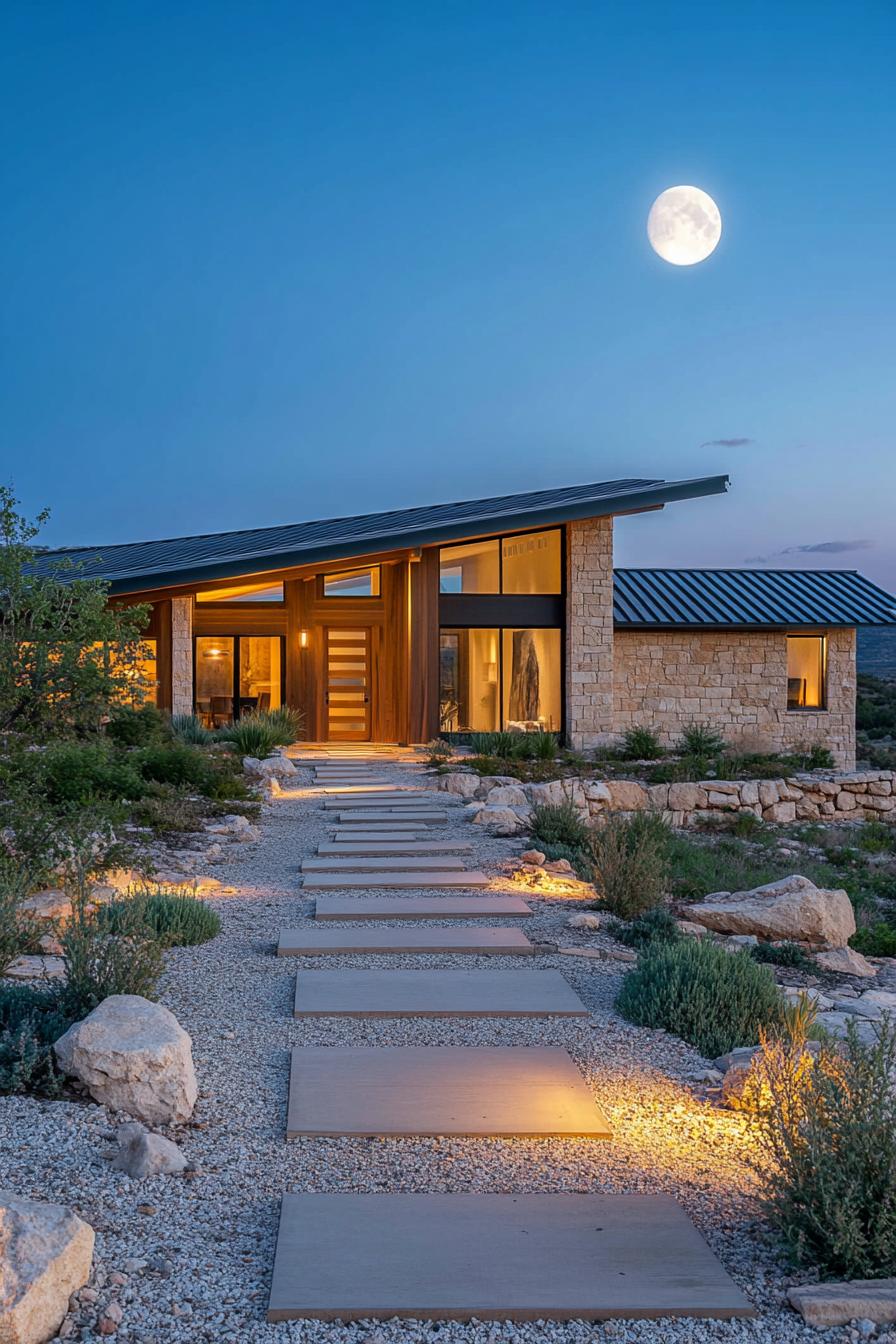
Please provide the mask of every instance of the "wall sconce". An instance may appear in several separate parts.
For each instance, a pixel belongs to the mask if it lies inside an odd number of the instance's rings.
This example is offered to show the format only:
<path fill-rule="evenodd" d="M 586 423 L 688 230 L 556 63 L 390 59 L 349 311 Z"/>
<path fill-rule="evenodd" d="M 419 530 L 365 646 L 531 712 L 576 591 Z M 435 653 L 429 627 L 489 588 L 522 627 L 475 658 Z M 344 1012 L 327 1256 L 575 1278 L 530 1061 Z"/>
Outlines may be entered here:
<path fill-rule="evenodd" d="M 305 628 L 299 631 L 299 646 L 304 649 L 308 647 L 308 632 Z"/>

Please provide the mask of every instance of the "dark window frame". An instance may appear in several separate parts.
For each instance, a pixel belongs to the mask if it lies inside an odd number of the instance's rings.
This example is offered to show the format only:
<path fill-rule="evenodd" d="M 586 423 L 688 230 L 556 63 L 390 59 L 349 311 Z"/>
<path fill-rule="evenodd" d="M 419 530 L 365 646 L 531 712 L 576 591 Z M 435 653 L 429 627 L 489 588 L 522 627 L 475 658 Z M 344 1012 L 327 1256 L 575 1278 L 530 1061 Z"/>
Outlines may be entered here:
<path fill-rule="evenodd" d="M 239 691 L 240 669 L 239 645 L 241 639 L 263 638 L 278 639 L 280 643 L 280 690 L 281 704 L 286 705 L 286 634 L 273 634 L 269 631 L 241 631 L 237 633 L 213 635 L 200 633 L 192 635 L 192 703 L 194 716 L 196 712 L 197 670 L 197 640 L 202 639 L 230 639 L 234 640 L 233 651 L 233 722 L 237 723 L 242 716 Z"/>

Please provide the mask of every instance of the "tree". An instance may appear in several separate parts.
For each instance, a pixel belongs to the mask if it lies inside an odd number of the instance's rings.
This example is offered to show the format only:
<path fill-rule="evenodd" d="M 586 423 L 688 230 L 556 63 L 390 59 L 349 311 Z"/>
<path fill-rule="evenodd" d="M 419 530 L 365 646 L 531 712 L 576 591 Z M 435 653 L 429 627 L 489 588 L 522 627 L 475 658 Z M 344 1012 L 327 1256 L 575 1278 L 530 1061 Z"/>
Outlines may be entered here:
<path fill-rule="evenodd" d="M 142 699 L 148 689 L 140 668 L 149 651 L 141 636 L 149 616 L 149 606 L 109 606 L 109 584 L 82 576 L 83 565 L 43 554 L 33 542 L 50 515 L 44 509 L 32 524 L 17 512 L 18 501 L 9 488 L 0 486 L 0 733 L 28 745 L 54 737 L 85 734 L 98 730 L 114 705 Z"/>

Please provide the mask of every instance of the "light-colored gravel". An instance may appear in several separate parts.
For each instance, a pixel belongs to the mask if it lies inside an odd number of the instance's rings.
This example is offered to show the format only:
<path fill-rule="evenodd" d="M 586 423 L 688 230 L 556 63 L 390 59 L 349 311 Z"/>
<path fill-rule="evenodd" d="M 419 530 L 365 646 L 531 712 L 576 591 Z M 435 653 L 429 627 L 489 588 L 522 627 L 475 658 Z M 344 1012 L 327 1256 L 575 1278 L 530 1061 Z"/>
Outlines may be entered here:
<path fill-rule="evenodd" d="M 710 1104 L 697 1080 L 707 1062 L 671 1036 L 629 1027 L 611 1007 L 624 969 L 619 963 L 549 954 L 502 964 L 524 974 L 543 967 L 560 968 L 592 1011 L 590 1020 L 294 1020 L 290 1017 L 296 968 L 347 965 L 345 957 L 279 960 L 272 955 L 279 928 L 307 920 L 313 906 L 298 890 L 298 864 L 329 834 L 327 821 L 303 774 L 289 793 L 265 808 L 261 843 L 231 846 L 232 862 L 215 871 L 236 893 L 217 897 L 223 932 L 210 945 L 171 952 L 160 997 L 192 1035 L 201 1095 L 192 1126 L 171 1132 L 195 1170 L 183 1177 L 161 1176 L 133 1182 L 105 1160 L 115 1118 L 96 1105 L 9 1098 L 0 1100 L 0 1183 L 27 1197 L 64 1201 L 96 1228 L 95 1278 L 62 1329 L 71 1338 L 93 1338 L 106 1304 L 116 1299 L 124 1311 L 115 1339 L 146 1344 L 239 1341 L 391 1344 L 395 1341 L 606 1341 L 696 1344 L 720 1341 L 780 1344 L 850 1338 L 849 1331 L 811 1331 L 783 1304 L 788 1280 L 770 1247 L 755 1199 L 747 1121 Z M 763 1316 L 757 1321 L 478 1324 L 395 1322 L 348 1325 L 302 1322 L 268 1325 L 264 1320 L 280 1193 L 287 1189 L 385 1191 L 663 1191 L 678 1199 Z M 611 1121 L 616 1137 L 611 1143 L 582 1140 L 283 1140 L 289 1047 L 304 1044 L 557 1044 L 571 1051 Z M 495 875 L 495 890 L 516 890 L 499 866 L 526 843 L 489 837 L 457 809 L 444 829 L 475 844 L 469 863 Z M 575 903 L 533 899 L 536 912 L 525 931 L 535 941 L 599 947 L 603 936 L 565 927 Z M 370 956 L 350 960 L 357 966 L 495 966 L 492 958 Z M 399 767 L 389 766 L 395 780 L 410 778 Z"/>

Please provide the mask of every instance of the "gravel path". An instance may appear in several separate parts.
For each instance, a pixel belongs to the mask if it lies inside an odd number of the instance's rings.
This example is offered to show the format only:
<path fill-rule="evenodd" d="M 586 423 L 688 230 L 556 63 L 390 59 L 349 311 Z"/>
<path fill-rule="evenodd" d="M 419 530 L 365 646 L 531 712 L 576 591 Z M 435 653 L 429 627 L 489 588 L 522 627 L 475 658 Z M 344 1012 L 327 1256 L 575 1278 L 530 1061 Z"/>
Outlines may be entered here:
<path fill-rule="evenodd" d="M 105 1161 L 115 1119 L 100 1106 L 19 1098 L 0 1099 L 0 1183 L 27 1197 L 63 1201 L 97 1229 L 95 1276 L 62 1328 L 64 1338 L 94 1338 L 105 1306 L 115 1298 L 124 1312 L 115 1338 L 140 1344 L 246 1341 L 391 1344 L 395 1341 L 646 1341 L 685 1344 L 721 1341 L 779 1344 L 851 1338 L 849 1331 L 810 1331 L 783 1303 L 788 1282 L 772 1252 L 756 1207 L 747 1120 L 711 1106 L 697 1081 L 707 1062 L 676 1038 L 627 1026 L 611 1010 L 624 967 L 617 963 L 551 954 L 499 964 L 517 969 L 558 968 L 592 1010 L 590 1020 L 291 1020 L 296 967 L 347 965 L 344 957 L 279 960 L 272 955 L 279 929 L 309 920 L 314 905 L 298 888 L 299 861 L 329 835 L 329 825 L 303 771 L 300 786 L 264 809 L 261 843 L 231 847 L 236 860 L 216 873 L 237 890 L 214 901 L 224 927 L 213 943 L 170 953 L 160 997 L 192 1035 L 201 1095 L 192 1126 L 173 1133 L 195 1170 L 185 1178 L 161 1176 L 133 1182 Z M 763 1313 L 758 1321 L 483 1324 L 294 1322 L 268 1326 L 264 1320 L 280 1193 L 287 1191 L 662 1191 L 679 1199 L 734 1278 Z M 580 1140 L 350 1139 L 283 1141 L 289 1050 L 295 1044 L 554 1044 L 570 1050 L 609 1118 L 616 1136 L 611 1143 Z M 523 846 L 488 836 L 455 811 L 438 834 L 473 841 L 469 862 L 494 876 L 495 891 L 519 892 L 500 867 Z M 602 937 L 566 929 L 574 904 L 524 895 L 537 913 L 524 927 L 533 941 L 599 946 Z M 351 959 L 355 966 L 495 968 L 493 958 L 368 956 Z M 400 767 L 391 766 L 390 778 L 411 780 Z"/>

